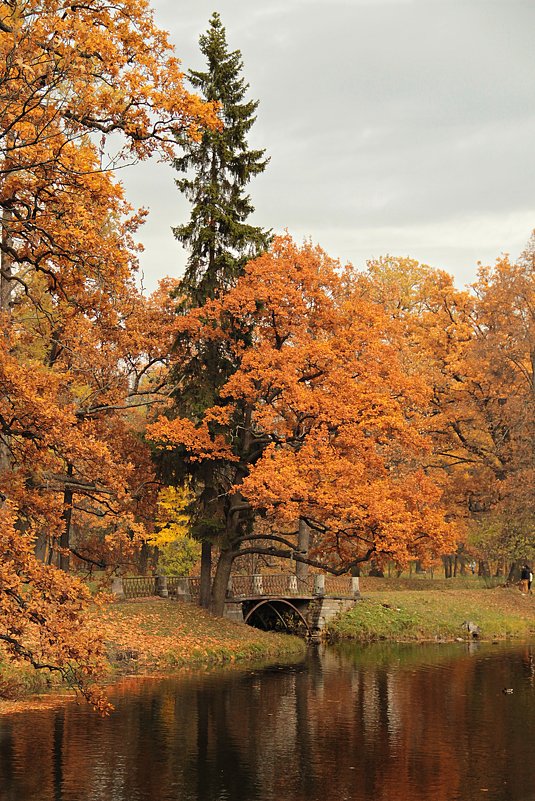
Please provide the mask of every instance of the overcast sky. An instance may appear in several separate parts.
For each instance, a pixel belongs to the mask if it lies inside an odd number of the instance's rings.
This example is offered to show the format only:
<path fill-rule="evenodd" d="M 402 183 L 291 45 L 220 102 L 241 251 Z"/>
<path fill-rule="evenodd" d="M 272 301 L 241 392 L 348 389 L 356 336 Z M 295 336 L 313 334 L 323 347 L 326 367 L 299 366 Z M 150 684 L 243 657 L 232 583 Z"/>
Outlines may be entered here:
<path fill-rule="evenodd" d="M 459 287 L 475 278 L 477 262 L 492 263 L 504 251 L 517 258 L 535 225 L 535 45 L 535 0 L 256 0 L 183 1 L 152 0 L 157 25 L 169 31 L 185 70 L 206 66 L 197 44 L 214 9 L 220 13 L 230 49 L 241 49 L 251 98 L 259 100 L 258 118 L 250 134 L 250 146 L 266 148 L 271 160 L 264 174 L 252 180 L 248 188 L 257 211 L 249 221 L 278 232 L 287 229 L 299 241 L 308 236 L 333 256 L 363 268 L 367 260 L 385 254 L 409 256 L 454 274 Z M 186 255 L 173 236 L 170 227 L 188 219 L 189 207 L 174 186 L 175 173 L 169 166 L 153 164 L 134 166 L 121 174 L 131 203 L 148 207 L 151 215 L 140 236 L 146 248 L 141 260 L 147 289 L 152 289 L 160 276 L 181 274 Z"/>

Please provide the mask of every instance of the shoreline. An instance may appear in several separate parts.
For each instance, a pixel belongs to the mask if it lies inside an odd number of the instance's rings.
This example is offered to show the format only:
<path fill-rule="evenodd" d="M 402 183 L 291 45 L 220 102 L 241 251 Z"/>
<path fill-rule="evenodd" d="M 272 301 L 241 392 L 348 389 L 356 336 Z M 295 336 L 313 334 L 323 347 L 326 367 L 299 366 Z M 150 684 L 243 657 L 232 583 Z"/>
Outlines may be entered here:
<path fill-rule="evenodd" d="M 161 678 L 191 671 L 208 671 L 228 667 L 247 667 L 303 658 L 307 647 L 304 640 L 286 634 L 268 633 L 224 619 L 216 618 L 195 606 L 175 601 L 154 598 L 149 600 L 116 602 L 94 612 L 93 616 L 102 631 L 107 649 L 109 668 L 102 681 L 103 688 L 113 686 L 128 678 L 144 677 Z M 478 627 L 477 639 L 483 642 L 532 639 L 535 635 L 535 596 L 524 596 L 516 588 L 472 589 L 457 589 L 450 586 L 442 589 L 389 589 L 386 581 L 367 588 L 354 609 L 329 624 L 324 639 L 329 642 L 368 643 L 376 641 L 427 643 L 469 641 L 477 638 L 462 625 L 468 621 Z M 29 710 L 76 697 L 74 692 L 25 665 L 1 661 L 0 666 L 0 714 Z"/>
<path fill-rule="evenodd" d="M 108 668 L 99 685 L 105 689 L 113 686 L 128 678 L 145 677 L 158 678 L 193 671 L 210 671 L 216 669 L 274 663 L 304 657 L 307 644 L 298 637 L 264 632 L 224 619 L 216 618 L 198 607 L 171 600 L 153 598 L 140 601 L 115 602 L 101 609 L 94 608 L 92 619 L 98 623 L 106 645 Z M 36 671 L 25 663 L 14 663 L 4 659 L 0 663 L 0 715 L 37 708 L 77 697 L 76 691 L 58 682 L 55 677 Z"/>

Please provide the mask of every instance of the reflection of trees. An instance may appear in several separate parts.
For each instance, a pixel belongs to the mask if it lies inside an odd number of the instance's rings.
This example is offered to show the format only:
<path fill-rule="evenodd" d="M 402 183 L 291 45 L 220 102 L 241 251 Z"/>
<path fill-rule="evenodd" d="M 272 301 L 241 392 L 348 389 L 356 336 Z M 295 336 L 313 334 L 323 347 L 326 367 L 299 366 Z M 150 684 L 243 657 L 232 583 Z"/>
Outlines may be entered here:
<path fill-rule="evenodd" d="M 62 764 L 63 762 L 63 746 L 64 724 L 64 717 L 63 710 L 59 710 L 56 714 L 54 718 L 53 747 L 53 765 L 54 787 L 54 801 L 61 801 L 62 794 L 63 774 Z"/>
<path fill-rule="evenodd" d="M 466 647 L 396 648 L 367 648 L 311 650 L 307 666 L 139 683 L 115 691 L 117 712 L 105 721 L 76 705 L 6 719 L 0 732 L 0 798 L 9 801 L 118 801 L 177 798 L 183 801 L 210 801 L 223 798 L 233 801 L 337 801 L 341 799 L 387 801 L 468 800 L 481 787 L 489 787 L 498 801 L 522 799 L 535 782 L 530 750 L 535 732 L 532 684 L 534 671 L 532 650 L 528 645 L 513 658 L 500 649 L 470 652 Z M 516 687 L 512 697 L 501 694 L 502 686 Z"/>
<path fill-rule="evenodd" d="M 235 728 L 233 710 L 234 682 L 229 685 L 223 685 L 207 692 L 206 688 L 200 687 L 197 692 L 197 740 L 199 745 L 194 766 L 198 779 L 198 791 L 197 795 L 198 799 L 241 798 L 253 799 L 257 797 L 256 777 L 249 767 L 247 756 L 247 745 L 243 741 L 243 735 L 240 728 Z"/>

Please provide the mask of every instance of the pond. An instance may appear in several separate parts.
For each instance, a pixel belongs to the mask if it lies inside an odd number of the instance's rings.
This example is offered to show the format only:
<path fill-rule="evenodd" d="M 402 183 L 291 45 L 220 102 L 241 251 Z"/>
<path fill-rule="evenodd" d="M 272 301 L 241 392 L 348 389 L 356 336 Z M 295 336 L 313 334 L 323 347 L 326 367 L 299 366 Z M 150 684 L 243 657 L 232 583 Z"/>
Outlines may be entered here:
<path fill-rule="evenodd" d="M 5 801 L 341 801 L 470 801 L 476 799 L 519 801 L 535 798 L 535 649 L 528 644 L 513 646 L 467 643 L 447 645 L 312 646 L 302 664 L 184 675 L 166 679 L 130 679 L 110 691 L 117 710 L 109 719 L 100 719 L 85 706 L 69 702 L 55 708 L 6 716 L 0 720 L 0 800 Z"/>

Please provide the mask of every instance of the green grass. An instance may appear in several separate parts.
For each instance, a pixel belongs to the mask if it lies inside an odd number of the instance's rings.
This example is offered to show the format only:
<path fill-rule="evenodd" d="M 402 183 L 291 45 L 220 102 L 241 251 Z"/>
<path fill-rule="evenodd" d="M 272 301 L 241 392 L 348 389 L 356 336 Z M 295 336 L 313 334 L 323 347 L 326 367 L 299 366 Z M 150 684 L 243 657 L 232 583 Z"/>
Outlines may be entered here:
<path fill-rule="evenodd" d="M 361 589 L 366 592 L 382 591 L 386 588 L 390 590 L 413 590 L 426 591 L 430 590 L 453 591 L 464 589 L 485 589 L 494 588 L 505 585 L 505 577 L 484 577 L 470 574 L 463 576 L 458 576 L 447 579 L 437 571 L 433 575 L 426 573 L 403 574 L 399 577 L 388 577 L 382 578 L 365 576 L 360 579 Z"/>
<path fill-rule="evenodd" d="M 479 626 L 481 639 L 529 638 L 535 635 L 535 596 L 524 596 L 515 588 L 498 588 L 485 590 L 478 589 L 460 590 L 446 593 L 442 590 L 430 589 L 425 593 L 419 590 L 385 590 L 366 593 L 355 608 L 329 625 L 329 636 L 334 639 L 348 639 L 367 641 L 386 639 L 400 641 L 470 639 L 470 634 L 462 627 L 463 621 L 471 621 Z"/>

